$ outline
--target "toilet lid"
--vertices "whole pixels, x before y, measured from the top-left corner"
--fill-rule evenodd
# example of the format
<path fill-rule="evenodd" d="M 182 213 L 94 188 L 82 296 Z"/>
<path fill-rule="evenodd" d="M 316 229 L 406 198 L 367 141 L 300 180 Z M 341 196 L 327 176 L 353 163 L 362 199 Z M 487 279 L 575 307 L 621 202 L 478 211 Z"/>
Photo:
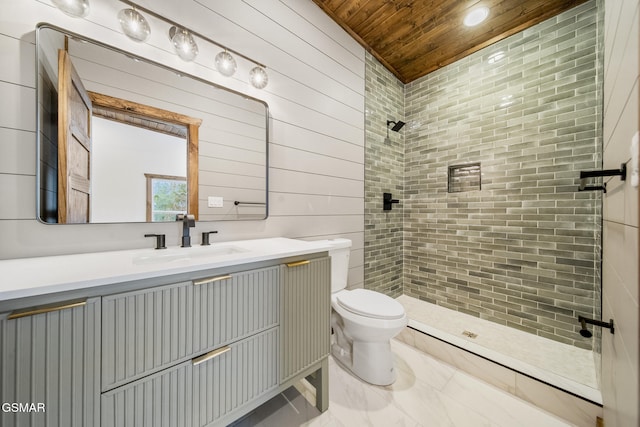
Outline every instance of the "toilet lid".
<path fill-rule="evenodd" d="M 398 319 L 403 317 L 405 312 L 403 307 L 399 302 L 392 298 L 381 293 L 363 289 L 357 289 L 340 293 L 337 297 L 337 301 L 340 306 L 356 314 L 368 317 L 382 319 Z"/>

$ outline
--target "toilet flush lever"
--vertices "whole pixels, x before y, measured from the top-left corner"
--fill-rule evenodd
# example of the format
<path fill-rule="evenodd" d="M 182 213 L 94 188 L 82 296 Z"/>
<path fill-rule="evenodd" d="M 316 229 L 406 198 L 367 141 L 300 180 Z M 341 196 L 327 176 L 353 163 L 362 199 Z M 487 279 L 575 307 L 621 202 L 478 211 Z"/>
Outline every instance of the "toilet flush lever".
<path fill-rule="evenodd" d="M 383 210 L 387 211 L 392 209 L 392 204 L 396 203 L 400 203 L 398 199 L 393 199 L 392 197 L 392 193 L 383 193 Z"/>

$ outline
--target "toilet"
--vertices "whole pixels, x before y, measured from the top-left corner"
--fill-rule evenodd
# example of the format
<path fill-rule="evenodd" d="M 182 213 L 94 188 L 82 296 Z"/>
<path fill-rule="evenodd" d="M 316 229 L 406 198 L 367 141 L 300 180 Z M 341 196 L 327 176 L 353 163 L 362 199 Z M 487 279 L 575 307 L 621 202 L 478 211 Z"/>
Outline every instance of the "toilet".
<path fill-rule="evenodd" d="M 332 310 L 331 319 L 332 334 L 331 339 L 331 353 L 338 362 L 358 377 L 369 383 L 377 385 L 388 385 L 393 383 L 397 377 L 393 364 L 393 357 L 390 347 L 390 340 L 400 332 L 407 324 L 407 317 L 403 306 L 394 299 L 378 292 L 364 289 L 346 290 L 351 242 L 348 238 L 323 241 L 330 245 L 329 254 L 331 258 L 331 284 L 332 288 L 331 299 Z"/>

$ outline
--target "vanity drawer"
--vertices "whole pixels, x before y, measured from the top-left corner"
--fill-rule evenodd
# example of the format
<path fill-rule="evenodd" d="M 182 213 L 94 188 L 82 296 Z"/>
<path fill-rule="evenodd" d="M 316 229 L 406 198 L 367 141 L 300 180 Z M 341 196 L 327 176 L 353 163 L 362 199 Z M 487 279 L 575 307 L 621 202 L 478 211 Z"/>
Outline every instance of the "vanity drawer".
<path fill-rule="evenodd" d="M 277 325 L 279 318 L 279 268 L 276 266 L 208 278 L 110 296 L 103 298 L 103 332 L 102 391 L 107 391 L 223 345 L 230 343 Z"/>
<path fill-rule="evenodd" d="M 216 349 L 210 354 L 205 353 L 193 359 L 103 394 L 101 400 L 101 409 L 102 427 L 116 426 L 121 427 L 157 426 L 180 427 L 204 426 L 235 412 L 239 414 L 255 399 L 275 389 L 278 385 L 277 361 L 278 353 L 278 328 L 276 327 L 229 345 Z"/>
<path fill-rule="evenodd" d="M 279 321 L 279 266 L 237 273 L 227 276 L 221 276 L 194 280 L 193 293 L 194 300 L 193 311 L 194 324 L 193 351 L 197 353 L 209 350 L 240 339 L 277 325 Z"/>
<path fill-rule="evenodd" d="M 193 356 L 193 286 L 190 281 L 176 284 L 104 297 L 102 303 L 102 391 L 108 390 Z"/>

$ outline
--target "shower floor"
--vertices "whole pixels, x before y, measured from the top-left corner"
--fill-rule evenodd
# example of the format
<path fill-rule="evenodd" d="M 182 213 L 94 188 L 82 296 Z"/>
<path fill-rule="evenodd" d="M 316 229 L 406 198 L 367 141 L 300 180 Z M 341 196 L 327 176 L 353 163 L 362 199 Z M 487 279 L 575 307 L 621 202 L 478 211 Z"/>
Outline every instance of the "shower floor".
<path fill-rule="evenodd" d="M 544 338 L 423 301 L 406 295 L 396 298 L 404 307 L 408 315 L 410 327 L 514 370 L 595 402 L 601 402 L 601 394 L 597 383 L 595 362 L 593 352 Z"/>

